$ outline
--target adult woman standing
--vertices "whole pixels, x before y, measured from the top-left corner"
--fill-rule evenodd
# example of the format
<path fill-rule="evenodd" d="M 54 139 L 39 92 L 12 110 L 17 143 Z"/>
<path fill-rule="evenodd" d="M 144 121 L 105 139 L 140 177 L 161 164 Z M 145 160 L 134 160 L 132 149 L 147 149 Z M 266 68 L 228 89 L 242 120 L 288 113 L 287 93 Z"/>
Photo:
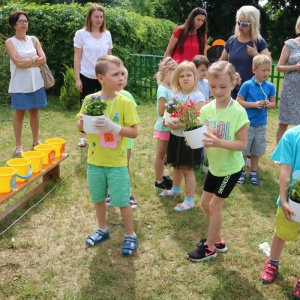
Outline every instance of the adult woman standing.
<path fill-rule="evenodd" d="M 88 95 L 100 90 L 101 87 L 96 77 L 95 70 L 95 65 L 98 58 L 104 55 L 112 55 L 112 40 L 110 32 L 106 30 L 106 24 L 105 20 L 104 9 L 101 5 L 94 3 L 90 8 L 87 15 L 84 28 L 77 31 L 74 38 L 74 69 L 77 89 L 80 94 L 80 103 Z M 81 132 L 81 136 L 79 140 L 78 146 L 83 148 L 86 144 L 86 136 L 84 132 Z"/>
<path fill-rule="evenodd" d="M 21 138 L 22 134 L 22 126 L 25 113 L 27 109 L 30 117 L 30 125 L 32 133 L 33 142 L 33 146 L 40 144 L 38 136 L 39 132 L 39 126 L 38 109 L 47 106 L 47 101 L 43 78 L 42 78 L 39 66 L 46 63 L 46 58 L 40 43 L 36 37 L 32 37 L 36 39 L 36 48 L 33 43 L 30 36 L 26 36 L 29 26 L 29 17 L 24 11 L 18 11 L 11 14 L 8 20 L 9 24 L 15 31 L 15 35 L 5 41 L 6 50 L 10 58 L 10 71 L 11 75 L 9 87 L 9 93 L 11 93 L 11 108 L 15 110 L 13 125 L 16 145 L 14 149 L 14 155 L 21 156 L 23 152 L 22 142 Z"/>
<path fill-rule="evenodd" d="M 184 24 L 176 28 L 173 33 L 166 50 L 163 58 L 170 56 L 176 61 L 180 63 L 185 60 L 191 61 L 197 55 L 201 54 L 206 56 L 207 34 L 208 27 L 207 24 L 207 14 L 206 10 L 198 7 L 192 10 Z"/>
<path fill-rule="evenodd" d="M 233 64 L 236 70 L 241 75 L 241 84 L 246 81 L 252 78 L 253 75 L 252 70 L 252 63 L 253 57 L 259 54 L 266 54 L 271 58 L 266 41 L 262 37 L 259 30 L 260 26 L 260 11 L 253 6 L 243 6 L 236 12 L 236 19 L 235 34 L 228 39 L 222 54 L 219 60 L 223 60 L 228 61 Z M 235 100 L 241 85 L 237 85 L 231 93 L 232 98 Z"/>
<path fill-rule="evenodd" d="M 297 20 L 295 28 L 297 37 L 294 39 L 290 39 L 285 41 L 277 67 L 278 72 L 284 72 L 285 74 L 280 100 L 280 104 L 279 123 L 277 131 L 277 144 L 284 133 L 287 129 L 289 125 L 299 125 L 300 123 L 299 104 L 300 106 L 300 15 Z"/>

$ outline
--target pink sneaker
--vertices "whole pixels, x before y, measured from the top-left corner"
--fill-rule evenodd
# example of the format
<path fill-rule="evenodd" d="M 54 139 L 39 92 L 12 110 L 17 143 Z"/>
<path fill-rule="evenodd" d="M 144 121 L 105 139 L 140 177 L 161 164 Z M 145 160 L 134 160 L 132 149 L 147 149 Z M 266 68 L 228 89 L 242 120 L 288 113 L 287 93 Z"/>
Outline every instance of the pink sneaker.
<path fill-rule="evenodd" d="M 296 300 L 300 300 L 300 276 L 297 280 L 296 287 L 295 285 L 294 292 L 294 299 Z"/>
<path fill-rule="evenodd" d="M 265 264 L 265 265 L 263 270 L 262 270 L 260 278 L 263 282 L 265 284 L 271 283 L 273 282 L 278 271 L 278 265 L 275 264 L 269 261 Z"/>

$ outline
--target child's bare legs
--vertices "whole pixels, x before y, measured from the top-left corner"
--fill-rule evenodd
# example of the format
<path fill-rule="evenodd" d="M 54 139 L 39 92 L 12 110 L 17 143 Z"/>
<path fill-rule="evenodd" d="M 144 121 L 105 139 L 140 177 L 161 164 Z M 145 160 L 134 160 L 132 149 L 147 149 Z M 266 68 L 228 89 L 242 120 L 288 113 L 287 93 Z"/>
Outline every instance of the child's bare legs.
<path fill-rule="evenodd" d="M 166 151 L 167 151 L 168 141 L 157 139 L 156 155 L 154 164 L 154 168 L 156 176 L 156 180 L 159 182 L 163 180 L 164 170 L 164 163 Z"/>
<path fill-rule="evenodd" d="M 277 144 L 278 144 L 281 138 L 287 129 L 288 128 L 288 124 L 280 124 L 279 122 L 277 131 L 276 136 Z"/>
<path fill-rule="evenodd" d="M 275 260 L 279 260 L 285 244 L 285 241 L 281 239 L 275 234 L 274 233 L 272 240 L 271 247 L 270 258 Z"/>
<path fill-rule="evenodd" d="M 98 223 L 99 228 L 101 229 L 105 229 L 107 228 L 106 215 L 106 205 L 105 201 L 101 201 L 103 202 L 95 203 L 95 205 L 96 215 Z"/>
<path fill-rule="evenodd" d="M 185 179 L 185 182 L 186 196 L 193 199 L 195 191 L 196 183 L 195 175 L 193 170 L 184 170 L 182 171 Z"/>
<path fill-rule="evenodd" d="M 194 207 L 194 196 L 196 184 L 195 174 L 194 174 L 193 170 L 182 170 L 182 173 L 185 179 L 185 184 L 186 194 L 184 202 L 179 204 L 175 207 L 173 208 L 177 211 L 181 211 L 189 209 Z M 174 182 L 173 183 L 175 187 L 176 186 Z"/>
<path fill-rule="evenodd" d="M 201 203 L 201 204 L 205 211 L 209 219 L 209 227 L 207 241 L 206 243 L 209 248 L 213 249 L 216 242 L 222 241 L 221 236 L 222 215 L 222 211 L 226 198 L 221 198 L 215 195 L 216 194 L 209 193 L 204 191 L 202 196 Z"/>
<path fill-rule="evenodd" d="M 260 157 L 259 156 L 251 155 L 251 171 L 255 171 L 256 172 L 258 171 L 259 159 Z"/>
<path fill-rule="evenodd" d="M 125 228 L 125 234 L 128 235 L 132 235 L 134 234 L 133 223 L 133 214 L 132 209 L 130 205 L 129 205 L 125 207 L 120 207 L 120 209 L 121 213 Z"/>

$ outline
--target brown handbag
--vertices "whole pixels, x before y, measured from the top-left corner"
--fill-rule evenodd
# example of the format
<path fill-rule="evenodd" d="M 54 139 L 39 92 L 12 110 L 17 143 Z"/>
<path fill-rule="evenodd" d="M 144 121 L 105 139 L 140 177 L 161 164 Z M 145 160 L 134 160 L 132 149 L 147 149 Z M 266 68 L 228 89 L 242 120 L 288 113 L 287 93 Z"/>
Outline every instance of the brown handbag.
<path fill-rule="evenodd" d="M 39 66 L 44 83 L 45 88 L 48 89 L 55 85 L 55 80 L 47 64 L 44 64 Z M 34 46 L 36 49 L 36 38 L 33 36 L 31 36 L 31 39 Z"/>

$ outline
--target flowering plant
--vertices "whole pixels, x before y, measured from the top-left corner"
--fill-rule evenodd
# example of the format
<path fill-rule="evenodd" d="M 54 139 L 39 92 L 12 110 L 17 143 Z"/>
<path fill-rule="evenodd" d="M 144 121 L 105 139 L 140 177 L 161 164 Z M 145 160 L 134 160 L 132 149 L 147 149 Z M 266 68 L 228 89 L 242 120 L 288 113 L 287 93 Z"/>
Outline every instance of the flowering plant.
<path fill-rule="evenodd" d="M 89 95 L 87 99 L 84 102 L 84 104 L 83 113 L 87 115 L 94 116 L 99 116 L 103 115 L 107 107 L 107 103 L 104 101 L 103 100 L 103 96 L 98 93 L 90 95 Z"/>
<path fill-rule="evenodd" d="M 173 98 L 169 101 L 166 103 L 165 104 L 166 111 L 171 114 L 174 112 L 178 111 L 178 110 L 180 106 L 180 101 L 179 103 L 176 97 L 174 98 Z"/>
<path fill-rule="evenodd" d="M 179 118 L 179 122 L 184 124 L 185 126 L 185 131 L 188 131 L 196 128 L 200 126 L 200 123 L 198 119 L 198 116 L 200 116 L 200 112 L 196 110 L 195 103 L 190 99 L 185 103 L 180 105 L 178 110 L 172 113 L 171 117 L 175 118 Z"/>

